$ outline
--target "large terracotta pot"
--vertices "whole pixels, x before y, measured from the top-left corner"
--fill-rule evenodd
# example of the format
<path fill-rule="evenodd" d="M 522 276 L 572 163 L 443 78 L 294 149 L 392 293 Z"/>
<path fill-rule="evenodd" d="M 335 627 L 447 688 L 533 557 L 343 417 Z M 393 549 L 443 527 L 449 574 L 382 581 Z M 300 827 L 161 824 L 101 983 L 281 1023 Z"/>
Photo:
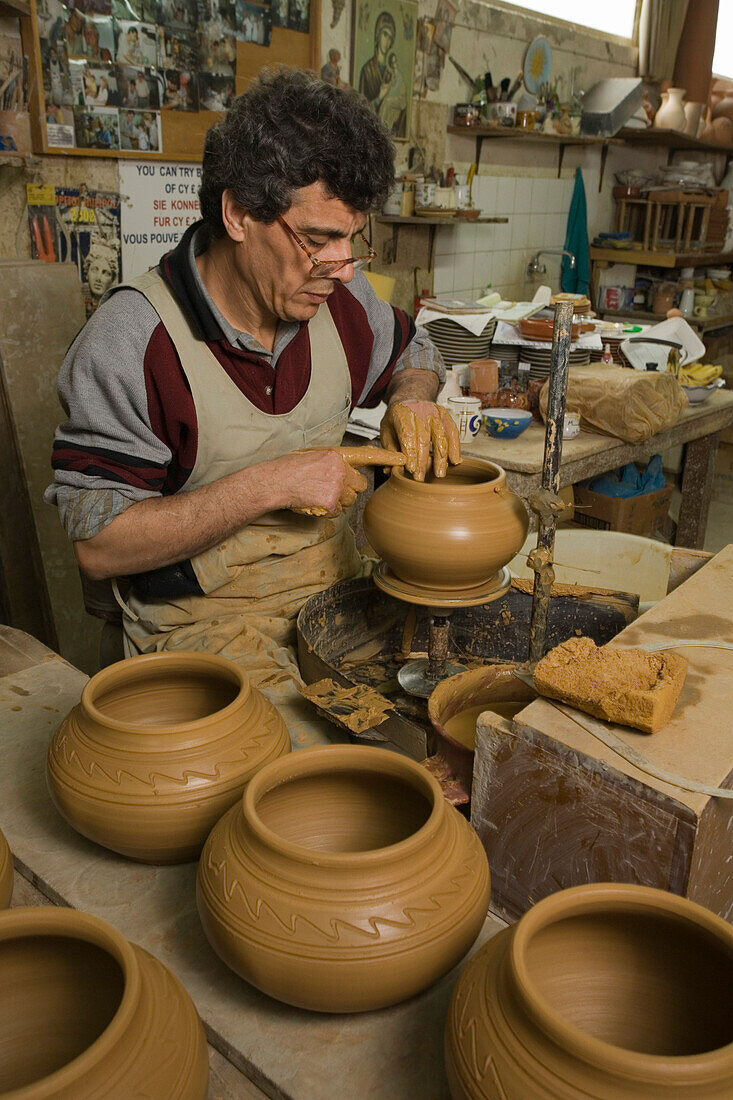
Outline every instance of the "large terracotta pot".
<path fill-rule="evenodd" d="M 512 928 L 495 935 L 465 968 L 454 991 L 446 1027 L 446 1066 L 453 1100 L 567 1100 L 580 1097 L 601 1100 L 723 1100 L 733 1095 L 733 927 L 697 904 L 660 890 L 620 884 L 599 884 L 560 891 L 538 903 Z"/>
<path fill-rule="evenodd" d="M 394 1004 L 426 988 L 459 961 L 476 938 L 487 912 L 490 891 L 488 862 L 478 837 L 459 813 L 444 801 L 438 784 L 421 766 L 394 753 L 372 747 L 334 746 L 300 751 L 263 769 L 249 785 L 240 804 L 225 815 L 213 830 L 202 852 L 197 883 L 198 906 L 205 933 L 221 958 L 248 982 L 281 1001 L 320 1012 L 357 1012 Z"/>
<path fill-rule="evenodd" d="M 14 875 L 12 857 L 10 849 L 2 832 L 0 830 L 0 909 L 6 908 L 10 905 L 13 889 Z"/>
<path fill-rule="evenodd" d="M 68 908 L 19 908 L 0 914 L 0 1095 L 17 1100 L 126 1100 L 138 1096 L 171 1100 L 206 1100 L 208 1085 L 208 1057 L 204 1031 L 193 1004 L 182 985 L 165 966 L 100 919 Z"/>
<path fill-rule="evenodd" d="M 232 662 L 219 656 L 184 652 L 143 655 L 104 668 L 85 685 L 81 698 L 54 735 L 47 756 L 47 782 L 58 810 L 77 831 L 102 845 L 140 862 L 167 863 L 195 859 L 215 821 L 239 799 L 248 780 L 266 763 L 290 751 L 289 732 L 275 707 L 250 685 L 247 674 Z"/>
<path fill-rule="evenodd" d="M 390 477 L 370 498 L 364 512 L 364 529 L 370 544 L 400 580 L 420 587 L 450 591 L 478 586 L 490 580 L 521 548 L 528 529 L 528 515 L 522 502 L 507 486 L 505 472 L 494 463 L 465 457 L 459 466 L 450 467 L 445 478 L 439 479 L 430 474 L 425 482 L 418 482 L 395 467 Z"/>

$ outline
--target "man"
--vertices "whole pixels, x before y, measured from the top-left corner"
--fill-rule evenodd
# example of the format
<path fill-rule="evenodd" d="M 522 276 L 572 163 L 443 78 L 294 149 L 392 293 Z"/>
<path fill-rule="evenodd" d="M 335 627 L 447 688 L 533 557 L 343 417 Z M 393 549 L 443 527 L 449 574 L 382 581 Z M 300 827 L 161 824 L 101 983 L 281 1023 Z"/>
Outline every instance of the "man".
<path fill-rule="evenodd" d="M 200 195 L 203 221 L 192 226 L 156 270 L 114 290 L 72 345 L 60 374 L 59 393 L 69 418 L 57 431 L 54 452 L 55 481 L 46 498 L 57 505 L 84 574 L 93 579 L 133 578 L 124 608 L 125 654 L 181 649 L 221 653 L 243 665 L 279 706 L 294 709 L 298 671 L 292 652 L 297 612 L 310 595 L 366 570 L 343 512 L 367 483 L 337 453 L 352 406 L 390 402 L 383 424 L 384 445 L 405 450 L 408 469 L 422 479 L 428 470 L 432 437 L 436 474 L 461 458 L 457 432 L 446 412 L 433 404 L 444 372 L 438 352 L 405 314 L 378 301 L 360 269 L 373 255 L 362 233 L 370 209 L 381 206 L 393 182 L 393 148 L 383 125 L 356 92 L 330 86 L 301 71 L 284 69 L 261 74 L 206 137 Z"/>

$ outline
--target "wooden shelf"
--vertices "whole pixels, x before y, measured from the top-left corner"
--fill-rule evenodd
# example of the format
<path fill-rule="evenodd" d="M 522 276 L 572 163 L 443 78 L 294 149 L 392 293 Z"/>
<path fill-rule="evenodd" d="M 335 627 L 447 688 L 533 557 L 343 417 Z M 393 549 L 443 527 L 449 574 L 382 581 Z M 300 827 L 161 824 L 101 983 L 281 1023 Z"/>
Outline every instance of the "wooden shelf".
<path fill-rule="evenodd" d="M 436 228 L 460 225 L 473 226 L 480 224 L 506 224 L 510 219 L 506 216 L 489 216 L 484 218 L 466 219 L 455 216 L 449 217 L 430 217 L 387 215 L 375 215 L 376 222 L 393 226 L 391 237 L 384 242 L 382 250 L 382 262 L 387 265 L 395 263 L 397 258 L 399 233 L 400 227 L 404 225 L 417 226 L 423 226 L 429 229 L 428 254 L 428 271 L 432 270 Z"/>
<path fill-rule="evenodd" d="M 457 225 L 500 224 L 508 223 L 509 219 L 507 216 L 481 217 L 474 219 L 461 218 L 456 216 L 450 217 L 435 217 L 435 218 L 415 216 L 376 215 L 376 220 L 381 223 L 399 225 L 445 225 L 452 226 Z"/>
<path fill-rule="evenodd" d="M 601 190 L 609 146 L 622 144 L 618 138 L 581 135 L 546 134 L 539 131 L 527 131 L 513 127 L 493 128 L 478 126 L 461 126 L 451 125 L 446 129 L 450 135 L 474 137 L 476 143 L 474 161 L 479 166 L 483 140 L 510 140 L 543 144 L 558 147 L 558 161 L 557 174 L 560 178 L 563 163 L 565 148 L 569 146 L 601 147 L 601 159 L 598 191 Z"/>
<path fill-rule="evenodd" d="M 672 268 L 707 266 L 715 266 L 719 264 L 733 263 L 733 251 L 725 252 L 704 252 L 680 254 L 669 252 L 653 252 L 629 249 L 607 249 L 591 246 L 590 251 L 590 259 L 595 262 L 600 261 Z"/>
<path fill-rule="evenodd" d="M 0 17 L 14 16 L 30 16 L 31 12 L 30 4 L 25 0 L 0 0 Z"/>
<path fill-rule="evenodd" d="M 733 153 L 733 146 L 702 140 L 681 132 L 672 130 L 658 129 L 652 127 L 642 130 L 623 128 L 617 136 L 623 143 L 631 145 L 662 146 L 672 150 L 679 149 Z"/>
<path fill-rule="evenodd" d="M 614 137 L 602 137 L 586 135 L 572 135 L 550 134 L 513 127 L 493 128 L 477 126 L 464 126 L 448 125 L 448 133 L 464 136 L 472 136 L 482 139 L 508 139 L 537 142 L 549 144 L 580 145 L 597 145 L 620 144 L 619 139 Z"/>

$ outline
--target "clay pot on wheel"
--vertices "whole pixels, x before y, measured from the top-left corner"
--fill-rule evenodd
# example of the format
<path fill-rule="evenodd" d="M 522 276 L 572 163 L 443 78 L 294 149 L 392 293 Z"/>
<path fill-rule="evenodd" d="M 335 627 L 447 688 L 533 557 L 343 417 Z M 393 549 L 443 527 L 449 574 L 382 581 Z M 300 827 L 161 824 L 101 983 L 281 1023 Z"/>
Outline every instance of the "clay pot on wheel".
<path fill-rule="evenodd" d="M 151 863 L 169 863 L 195 859 L 215 821 L 240 798 L 246 784 L 261 766 L 291 750 L 287 728 L 274 706 L 250 684 L 246 673 L 231 661 L 218 656 L 189 652 L 138 656 L 103 669 L 85 685 L 80 702 L 60 725 L 51 743 L 47 761 L 47 780 L 52 799 L 65 819 L 82 835 L 130 858 Z"/>
<path fill-rule="evenodd" d="M 388 481 L 375 492 L 366 505 L 363 522 L 369 543 L 399 579 L 419 588 L 449 592 L 483 585 L 510 560 L 522 546 L 528 527 L 528 516 L 523 504 L 507 485 L 504 471 L 494 463 L 465 457 L 460 465 L 450 467 L 444 479 L 429 475 L 425 482 L 416 482 L 401 469 L 394 468 Z"/>
<path fill-rule="evenodd" d="M 3 833 L 0 830 L 0 909 L 7 908 L 10 904 L 13 891 L 14 873 L 13 869 L 12 854 Z"/>
<path fill-rule="evenodd" d="M 446 1027 L 446 1064 L 452 1100 L 566 1100 L 571 1096 L 610 1100 L 664 1100 L 672 1095 L 680 1100 L 723 1100 L 733 1095 L 733 927 L 706 909 L 674 894 L 643 887 L 618 884 L 599 884 L 563 890 L 542 900 L 513 927 L 496 935 L 474 956 L 461 975 L 453 995 Z"/>
<path fill-rule="evenodd" d="M 257 988 L 286 1003 L 322 1012 L 354 1012 L 380 1008 L 404 1000 L 435 982 L 467 952 L 482 926 L 489 902 L 489 869 L 481 842 L 466 821 L 443 798 L 438 784 L 420 765 L 389 751 L 369 747 L 334 746 L 300 751 L 265 767 L 250 783 L 240 804 L 227 813 L 212 831 L 201 855 L 197 885 L 199 911 L 206 936 L 226 964 Z"/>
<path fill-rule="evenodd" d="M 208 1088 L 208 1053 L 203 1028 L 193 1004 L 180 982 L 157 959 L 125 939 L 114 927 L 95 917 L 65 908 L 41 907 L 16 909 L 0 914 L 0 1095 L 22 1100 L 127 1100 L 133 1097 L 163 1097 L 167 1100 L 205 1100 Z"/>

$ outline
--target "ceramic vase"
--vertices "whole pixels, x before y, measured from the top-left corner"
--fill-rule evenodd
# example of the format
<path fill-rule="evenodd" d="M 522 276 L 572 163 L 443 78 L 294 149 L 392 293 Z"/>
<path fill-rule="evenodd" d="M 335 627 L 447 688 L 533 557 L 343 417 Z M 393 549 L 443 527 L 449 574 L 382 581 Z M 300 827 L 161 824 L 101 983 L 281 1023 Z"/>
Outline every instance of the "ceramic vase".
<path fill-rule="evenodd" d="M 459 466 L 449 467 L 447 477 L 439 479 L 430 474 L 425 482 L 419 482 L 395 467 L 390 477 L 370 498 L 364 512 L 364 527 L 369 543 L 400 580 L 419 587 L 449 592 L 478 586 L 490 580 L 521 548 L 528 529 L 528 517 L 523 502 L 508 488 L 504 471 L 494 463 L 465 457 Z"/>
<path fill-rule="evenodd" d="M 51 796 L 61 814 L 80 834 L 130 858 L 151 863 L 180 862 L 197 858 L 208 833 L 221 815 L 239 799 L 246 784 L 261 766 L 291 750 L 287 728 L 274 706 L 250 684 L 246 673 L 232 662 L 219 656 L 187 652 L 144 655 L 111 665 L 94 676 L 85 686 L 80 700 L 53 736 L 47 759 L 47 780 Z"/>
<path fill-rule="evenodd" d="M 473 943 L 485 919 L 489 898 L 489 869 L 480 840 L 462 816 L 444 800 L 437 782 L 418 764 L 397 754 L 371 747 L 333 746 L 299 751 L 264 768 L 250 783 L 240 804 L 226 814 L 209 836 L 200 859 L 197 887 L 199 912 L 206 936 L 225 963 L 247 981 L 274 998 L 302 1008 L 324 1012 L 360 1012 L 397 1003 L 428 987 L 458 962 Z"/>
<path fill-rule="evenodd" d="M 63 907 L 18 908 L 0 914 L 0 1095 L 22 1100 L 129 1100 L 135 1096 L 171 1100 L 205 1100 L 208 1088 L 208 1056 L 204 1031 L 191 999 L 175 976 L 155 958 L 125 939 L 114 927 L 95 917 Z"/>
<path fill-rule="evenodd" d="M 621 884 L 599 884 L 563 890 L 537 903 L 515 926 L 494 936 L 473 958 L 459 977 L 448 1014 L 445 1042 L 446 1065 L 452 1100 L 568 1100 L 571 1096 L 604 1100 L 720 1100 L 733 1096 L 733 929 L 727 922 L 689 900 L 660 890 Z"/>
<path fill-rule="evenodd" d="M 0 909 L 6 908 L 10 905 L 13 889 L 14 875 L 11 851 L 2 832 L 0 830 Z"/>
<path fill-rule="evenodd" d="M 692 137 L 696 137 L 700 127 L 700 123 L 705 106 L 705 103 L 689 101 L 684 104 L 685 122 L 685 132 Z"/>
<path fill-rule="evenodd" d="M 685 128 L 686 120 L 683 102 L 686 90 L 682 88 L 669 88 L 666 94 L 666 99 L 662 96 L 662 103 L 654 119 L 654 127 L 657 128 L 673 130 L 682 132 Z"/>

